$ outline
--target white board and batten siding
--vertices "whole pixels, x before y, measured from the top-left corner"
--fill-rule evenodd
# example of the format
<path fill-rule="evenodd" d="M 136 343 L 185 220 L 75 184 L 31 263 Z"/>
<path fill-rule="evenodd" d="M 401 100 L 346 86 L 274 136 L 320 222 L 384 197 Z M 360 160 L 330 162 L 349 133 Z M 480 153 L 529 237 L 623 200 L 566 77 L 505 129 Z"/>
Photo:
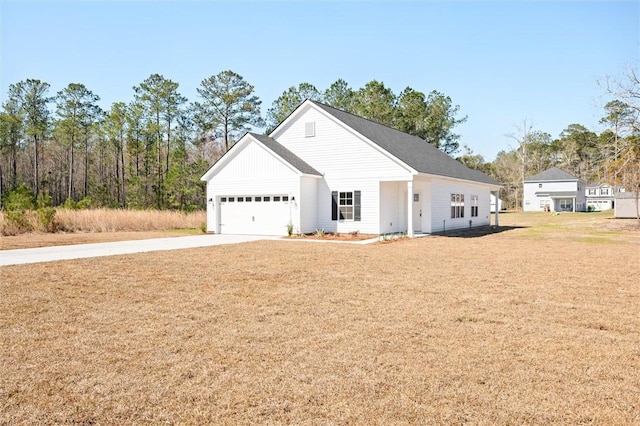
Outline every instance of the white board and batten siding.
<path fill-rule="evenodd" d="M 251 142 L 232 154 L 233 158 L 216 174 L 207 182 L 208 218 L 208 231 L 219 233 L 262 233 L 286 235 L 288 222 L 299 227 L 299 211 L 292 199 L 299 198 L 300 184 L 300 176 L 289 166 L 259 144 Z M 288 197 L 288 202 L 279 201 L 280 205 L 271 204 L 274 196 Z M 271 196 L 269 203 L 255 201 L 255 197 Z M 252 197 L 250 202 L 237 203 L 237 197 Z M 267 228 L 259 226 L 266 223 L 274 223 Z M 234 205 L 228 201 L 232 196 L 234 200 Z"/>

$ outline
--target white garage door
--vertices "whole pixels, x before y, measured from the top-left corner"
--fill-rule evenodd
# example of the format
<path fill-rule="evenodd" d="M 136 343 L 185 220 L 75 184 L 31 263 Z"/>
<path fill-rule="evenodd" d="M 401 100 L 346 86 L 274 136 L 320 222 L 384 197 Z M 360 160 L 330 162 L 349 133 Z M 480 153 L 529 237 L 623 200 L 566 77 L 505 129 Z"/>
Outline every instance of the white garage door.
<path fill-rule="evenodd" d="M 291 219 L 289 199 L 288 195 L 268 195 L 237 196 L 233 195 L 219 197 L 220 209 L 220 231 L 224 234 L 282 235 L 287 235 L 287 226 Z"/>

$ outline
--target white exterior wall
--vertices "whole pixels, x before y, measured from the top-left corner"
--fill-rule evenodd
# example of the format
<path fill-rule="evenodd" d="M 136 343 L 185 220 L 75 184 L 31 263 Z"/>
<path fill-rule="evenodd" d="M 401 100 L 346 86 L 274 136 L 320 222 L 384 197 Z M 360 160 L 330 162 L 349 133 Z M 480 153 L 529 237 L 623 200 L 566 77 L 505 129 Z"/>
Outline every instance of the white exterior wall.
<path fill-rule="evenodd" d="M 262 146 L 252 142 L 233 154 L 234 155 L 226 160 L 232 160 L 207 182 L 207 231 L 221 233 L 219 217 L 220 213 L 219 196 L 236 196 L 280 194 L 285 194 L 298 199 L 300 190 L 300 176 L 286 164 L 266 150 Z M 283 218 L 283 227 L 289 220 L 294 225 L 294 229 L 300 226 L 299 208 L 292 206 L 289 218 Z"/>
<path fill-rule="evenodd" d="M 329 118 L 319 111 L 309 107 L 283 128 L 278 130 L 278 134 L 272 135 L 277 141 L 324 175 L 330 185 L 343 179 L 351 179 L 372 178 L 380 181 L 393 180 L 406 180 L 410 178 L 412 172 L 399 162 L 393 159 L 374 144 L 367 142 L 359 137 L 351 130 Z M 305 126 L 307 122 L 315 122 L 315 137 L 304 137 Z"/>
<path fill-rule="evenodd" d="M 430 180 L 425 180 L 418 178 L 414 182 L 414 193 L 420 193 L 420 206 L 422 213 L 419 226 L 414 225 L 414 229 L 419 230 L 423 233 L 431 233 L 432 222 L 431 221 L 433 212 L 432 211 L 432 184 Z"/>
<path fill-rule="evenodd" d="M 323 174 L 323 178 L 317 185 L 317 215 L 315 229 L 321 228 L 328 232 L 354 232 L 377 234 L 381 233 L 380 224 L 380 181 L 391 181 L 406 180 L 412 178 L 412 172 L 405 166 L 390 157 L 376 146 L 359 137 L 351 130 L 336 122 L 310 106 L 272 136 L 281 144 Z M 354 191 L 361 190 L 361 221 L 331 221 L 331 191 Z M 305 137 L 305 125 L 308 121 L 315 123 L 315 137 Z"/>
<path fill-rule="evenodd" d="M 378 234 L 395 233 L 407 231 L 406 200 L 405 196 L 407 187 L 407 182 L 380 182 L 380 226 Z"/>
<path fill-rule="evenodd" d="M 571 198 L 575 196 L 575 207 L 576 211 L 584 211 L 586 208 L 585 185 L 582 181 L 537 181 L 533 182 L 524 182 L 524 200 L 523 211 L 544 211 L 540 204 L 541 201 L 548 201 L 552 211 L 556 211 L 559 207 L 556 204 L 557 196 L 554 200 L 554 193 L 568 193 L 573 192 L 574 194 L 562 198 Z M 547 196 L 537 196 L 536 192 L 550 194 Z"/>
<path fill-rule="evenodd" d="M 317 204 L 318 194 L 318 188 L 320 179 L 312 177 L 301 177 L 299 195 L 297 195 L 295 203 L 300 213 L 300 217 L 298 226 L 294 226 L 294 232 L 299 233 L 309 233 L 314 232 L 317 228 L 317 220 L 318 208 Z"/>
<path fill-rule="evenodd" d="M 326 179 L 318 182 L 317 213 L 317 227 L 329 232 L 347 233 L 356 231 L 367 234 L 379 234 L 379 213 L 378 209 L 379 201 L 379 181 L 371 178 L 367 179 L 347 178 L 343 178 L 337 179 Z M 361 221 L 345 220 L 332 220 L 332 191 L 355 191 L 357 190 L 361 191 Z"/>
<path fill-rule="evenodd" d="M 497 200 L 497 205 L 498 211 L 501 211 L 502 209 L 502 200 L 497 198 L 495 195 L 491 194 L 490 195 L 490 212 L 494 213 L 496 209 L 496 198 Z"/>
<path fill-rule="evenodd" d="M 586 203 L 587 207 L 592 206 L 595 211 L 612 210 L 614 205 L 613 199 L 596 198 L 587 198 Z"/>
<path fill-rule="evenodd" d="M 461 183 L 453 183 L 445 181 L 435 180 L 431 186 L 431 199 L 432 203 L 431 214 L 431 232 L 439 232 L 470 227 L 469 220 L 472 227 L 490 225 L 490 192 L 489 188 L 481 185 L 477 185 Z M 464 194 L 464 217 L 460 218 L 451 218 L 451 194 Z M 478 217 L 471 217 L 471 195 L 478 195 Z"/>

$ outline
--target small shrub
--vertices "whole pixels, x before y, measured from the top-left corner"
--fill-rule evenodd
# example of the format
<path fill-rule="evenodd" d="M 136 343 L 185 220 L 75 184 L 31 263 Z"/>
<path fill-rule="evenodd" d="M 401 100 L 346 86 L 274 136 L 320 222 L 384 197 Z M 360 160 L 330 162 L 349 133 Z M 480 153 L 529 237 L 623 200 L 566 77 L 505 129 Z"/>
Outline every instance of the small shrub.
<path fill-rule="evenodd" d="M 323 238 L 325 236 L 325 232 L 324 229 L 320 228 L 318 228 L 317 230 L 316 228 L 315 235 L 316 237 Z"/>
<path fill-rule="evenodd" d="M 287 225 L 287 232 L 289 237 L 292 237 L 293 235 L 293 229 L 294 231 L 293 225 L 290 221 Z"/>
<path fill-rule="evenodd" d="M 71 210 L 75 210 L 78 209 L 77 204 L 72 198 L 67 198 L 61 207 L 65 209 Z"/>
<path fill-rule="evenodd" d="M 21 233 L 32 231 L 34 228 L 30 220 L 29 213 L 35 208 L 35 201 L 31 191 L 24 183 L 17 188 L 7 194 L 5 201 L 5 209 L 3 213 L 5 221 L 2 231 L 2 235 L 15 235 Z"/>
<path fill-rule="evenodd" d="M 207 226 L 206 221 L 202 221 L 200 225 L 200 229 L 202 233 L 207 233 Z"/>
<path fill-rule="evenodd" d="M 57 226 L 55 222 L 56 209 L 52 207 L 40 207 L 37 211 L 39 222 L 46 232 L 52 233 L 57 231 Z"/>
<path fill-rule="evenodd" d="M 93 200 L 89 197 L 84 197 L 76 203 L 76 208 L 79 209 L 88 209 L 96 207 L 94 204 Z"/>

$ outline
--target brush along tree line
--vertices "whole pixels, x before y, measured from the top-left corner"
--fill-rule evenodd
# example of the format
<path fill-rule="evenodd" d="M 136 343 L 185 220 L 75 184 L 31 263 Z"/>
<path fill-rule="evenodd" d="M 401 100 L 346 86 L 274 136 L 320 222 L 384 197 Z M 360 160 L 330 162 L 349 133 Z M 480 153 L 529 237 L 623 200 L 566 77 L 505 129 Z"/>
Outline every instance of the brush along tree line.
<path fill-rule="evenodd" d="M 248 130 L 262 127 L 268 133 L 305 99 L 316 100 L 422 138 L 452 156 L 460 151 L 459 137 L 453 130 L 467 119 L 449 97 L 435 90 L 426 95 L 409 87 L 397 95 L 381 82 L 373 80 L 360 89 L 352 89 L 345 80 L 339 79 L 323 92 L 307 82 L 288 88 L 274 101 L 263 120 L 260 109 L 262 101 L 254 94 L 254 88 L 242 76 L 228 70 L 203 80 L 197 90 L 198 100 L 191 102 L 179 92 L 179 84 L 156 73 L 133 88 L 132 101 L 113 103 L 106 112 L 99 104 L 100 97 L 81 83 L 73 83 L 54 94 L 48 83 L 35 79 L 28 79 L 11 85 L 0 113 L 0 199 L 5 209 L 7 196 L 23 184 L 35 200 L 47 200 L 49 206 L 175 209 L 189 211 L 204 208 L 204 189 L 199 177 Z M 519 143 L 515 150 L 500 153 L 490 164 L 466 146 L 458 159 L 469 166 L 487 172 L 506 184 L 504 197 L 514 208 L 523 177 L 556 165 L 588 181 L 602 181 L 637 188 L 640 177 L 640 151 L 638 139 L 638 79 L 630 72 L 627 80 L 606 86 L 616 99 L 605 104 L 603 122 L 608 128 L 599 135 L 579 124 L 572 124 L 556 138 L 525 123 L 512 137 Z"/>

